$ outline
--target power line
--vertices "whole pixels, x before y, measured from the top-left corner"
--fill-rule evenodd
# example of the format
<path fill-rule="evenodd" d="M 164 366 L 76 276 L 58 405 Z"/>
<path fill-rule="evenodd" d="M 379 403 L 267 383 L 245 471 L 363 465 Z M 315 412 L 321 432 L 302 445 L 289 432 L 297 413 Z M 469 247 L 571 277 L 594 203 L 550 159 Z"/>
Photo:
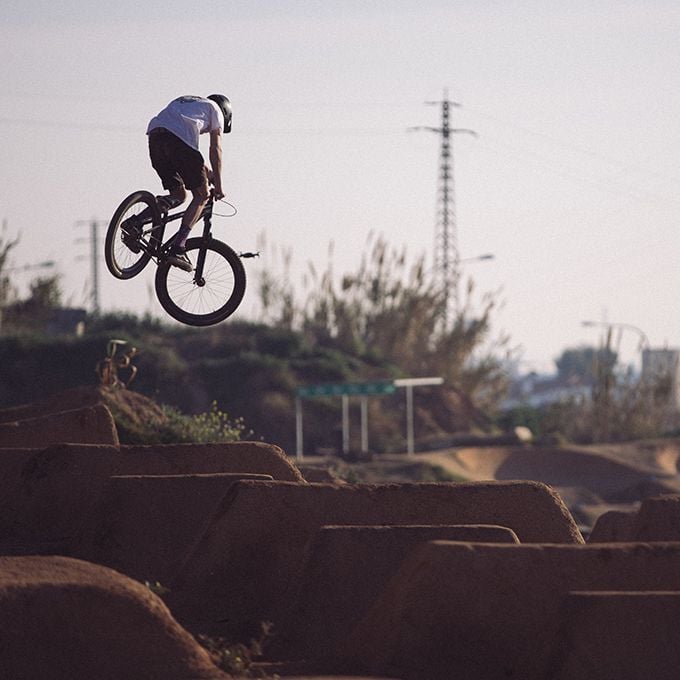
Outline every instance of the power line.
<path fill-rule="evenodd" d="M 69 129 L 97 131 L 140 133 L 139 127 L 117 125 L 78 123 L 63 122 L 51 120 L 21 119 L 5 117 L 0 117 L 0 123 L 14 125 L 30 127 Z"/>
<path fill-rule="evenodd" d="M 283 128 L 271 128 L 245 127 L 239 131 L 240 136 L 259 135 L 320 136 L 381 136 L 402 134 L 400 130 L 396 127 L 392 130 L 381 127 L 338 128 L 326 127 L 311 128 L 307 127 Z M 144 126 L 131 126 L 111 124 L 97 124 L 62 122 L 52 120 L 22 119 L 0 117 L 0 124 L 15 125 L 22 127 L 52 128 L 91 131 L 116 132 L 139 135 L 144 133 Z"/>

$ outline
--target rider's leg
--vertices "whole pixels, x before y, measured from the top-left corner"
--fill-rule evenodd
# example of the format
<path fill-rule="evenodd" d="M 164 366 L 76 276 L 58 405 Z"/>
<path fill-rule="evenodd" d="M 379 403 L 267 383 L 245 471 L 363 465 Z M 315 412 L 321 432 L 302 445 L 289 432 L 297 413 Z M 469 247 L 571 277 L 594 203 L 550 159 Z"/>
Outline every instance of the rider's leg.
<path fill-rule="evenodd" d="M 170 210 L 182 204 L 186 198 L 186 191 L 184 186 L 179 179 L 180 183 L 173 186 L 169 190 L 168 195 L 156 196 L 157 205 L 161 213 L 166 213 Z M 125 233 L 132 234 L 135 238 L 139 236 L 139 232 L 142 225 L 152 217 L 153 213 L 151 208 L 147 206 L 141 213 L 132 216 L 124 221 L 121 226 Z M 132 248 L 135 253 L 140 251 Z M 131 247 L 129 242 L 127 247 Z"/>
<path fill-rule="evenodd" d="M 192 227 L 199 218 L 206 204 L 209 197 L 209 191 L 207 178 L 203 177 L 205 181 L 199 184 L 196 188 L 192 189 L 192 199 L 183 216 L 180 228 L 174 239 L 173 244 L 168 257 L 168 261 L 173 265 L 182 269 L 188 272 L 192 272 L 193 268 L 185 252 L 186 241 Z"/>
<path fill-rule="evenodd" d="M 148 139 L 149 154 L 152 166 L 161 180 L 164 189 L 168 191 L 168 195 L 156 196 L 160 212 L 166 212 L 184 203 L 187 195 L 183 173 L 185 166 L 190 167 L 195 166 L 199 168 L 202 161 L 202 156 L 199 152 L 190 148 L 176 136 L 162 128 L 150 131 Z"/>
<path fill-rule="evenodd" d="M 149 133 L 149 149 L 152 165 L 161 179 L 164 188 L 169 191 L 170 197 L 185 198 L 187 188 L 192 192 L 192 199 L 184 213 L 179 231 L 174 238 L 169 257 L 171 263 L 187 271 L 191 271 L 191 266 L 183 252 L 192 226 L 199 218 L 207 202 L 209 195 L 208 180 L 203 157 L 200 151 L 191 147 L 171 133 L 165 131 L 155 134 Z"/>
<path fill-rule="evenodd" d="M 183 184 L 180 184 L 172 187 L 167 195 L 162 195 L 156 197 L 159 208 L 162 213 L 167 212 L 180 205 L 186 200 L 186 190 Z"/>
<path fill-rule="evenodd" d="M 202 182 L 197 186 L 191 190 L 192 194 L 192 199 L 183 215 L 182 222 L 174 243 L 176 249 L 183 250 L 192 227 L 200 217 L 209 197 L 209 188 L 207 179 L 204 175 Z"/>

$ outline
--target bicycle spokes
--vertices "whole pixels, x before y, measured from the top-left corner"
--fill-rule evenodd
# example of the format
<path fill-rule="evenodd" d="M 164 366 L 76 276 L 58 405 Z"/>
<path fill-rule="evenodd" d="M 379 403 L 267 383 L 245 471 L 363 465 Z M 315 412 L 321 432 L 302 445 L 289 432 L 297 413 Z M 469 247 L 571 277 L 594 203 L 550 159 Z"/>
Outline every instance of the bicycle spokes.
<path fill-rule="evenodd" d="M 147 225 L 157 224 L 159 219 L 155 205 L 155 198 L 148 192 L 135 192 L 125 199 L 114 214 L 107 232 L 105 248 L 105 256 L 108 269 L 116 277 L 122 279 L 128 279 L 138 274 L 146 265 L 150 259 L 154 249 L 151 239 L 156 237 L 152 236 L 153 226 L 147 231 L 143 227 Z"/>
<path fill-rule="evenodd" d="M 222 321 L 235 311 L 243 299 L 246 283 L 245 272 L 240 258 L 229 246 L 211 237 L 212 202 L 205 208 L 201 216 L 203 220 L 203 235 L 186 240 L 186 249 L 193 271 L 185 271 L 169 262 L 167 256 L 173 244 L 175 237 L 163 243 L 164 229 L 169 222 L 181 219 L 184 213 L 160 214 L 156 199 L 150 192 L 140 191 L 129 195 L 116 210 L 107 231 L 105 253 L 107 266 L 113 275 L 120 279 L 127 279 L 137 275 L 153 257 L 158 263 L 155 280 L 155 286 L 159 301 L 165 310 L 174 318 L 184 323 L 197 326 L 207 326 Z"/>
<path fill-rule="evenodd" d="M 220 241 L 212 240 L 205 242 L 201 237 L 187 240 L 187 255 L 196 269 L 193 273 L 184 272 L 166 262 L 158 268 L 156 278 L 156 290 L 160 301 L 165 310 L 174 318 L 187 324 L 202 326 L 219 322 L 231 314 L 241 302 L 245 289 L 245 272 L 238 256 L 227 246 Z"/>

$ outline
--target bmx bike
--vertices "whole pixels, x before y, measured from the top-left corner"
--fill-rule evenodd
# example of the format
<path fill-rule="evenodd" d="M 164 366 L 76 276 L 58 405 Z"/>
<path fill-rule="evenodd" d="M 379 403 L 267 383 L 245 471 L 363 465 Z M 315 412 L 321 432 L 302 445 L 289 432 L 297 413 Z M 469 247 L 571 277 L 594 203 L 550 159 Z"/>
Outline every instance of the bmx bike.
<path fill-rule="evenodd" d="M 129 279 L 139 274 L 152 259 L 157 265 L 154 286 L 160 304 L 169 315 L 178 321 L 193 326 L 206 326 L 219 323 L 234 313 L 243 299 L 246 285 L 246 276 L 241 257 L 255 257 L 256 253 L 237 253 L 230 247 L 212 236 L 213 197 L 208 201 L 199 219 L 204 221 L 202 236 L 188 238 L 185 251 L 193 271 L 185 271 L 171 264 L 168 258 L 175 236 L 163 241 L 167 223 L 182 219 L 184 211 L 172 213 L 161 210 L 155 196 L 147 191 L 136 191 L 129 195 L 115 211 L 108 228 L 105 241 L 105 260 L 110 273 L 118 279 Z"/>

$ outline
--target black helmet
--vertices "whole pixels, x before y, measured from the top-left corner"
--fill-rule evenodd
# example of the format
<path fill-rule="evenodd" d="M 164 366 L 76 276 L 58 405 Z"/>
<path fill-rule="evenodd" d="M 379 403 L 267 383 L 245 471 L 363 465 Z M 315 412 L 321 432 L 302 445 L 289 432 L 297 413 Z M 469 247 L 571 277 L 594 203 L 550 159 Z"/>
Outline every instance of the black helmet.
<path fill-rule="evenodd" d="M 224 132 L 227 133 L 231 132 L 232 122 L 232 110 L 230 102 L 226 96 L 219 94 L 212 94 L 207 97 L 207 99 L 214 101 L 220 108 L 224 116 Z"/>

